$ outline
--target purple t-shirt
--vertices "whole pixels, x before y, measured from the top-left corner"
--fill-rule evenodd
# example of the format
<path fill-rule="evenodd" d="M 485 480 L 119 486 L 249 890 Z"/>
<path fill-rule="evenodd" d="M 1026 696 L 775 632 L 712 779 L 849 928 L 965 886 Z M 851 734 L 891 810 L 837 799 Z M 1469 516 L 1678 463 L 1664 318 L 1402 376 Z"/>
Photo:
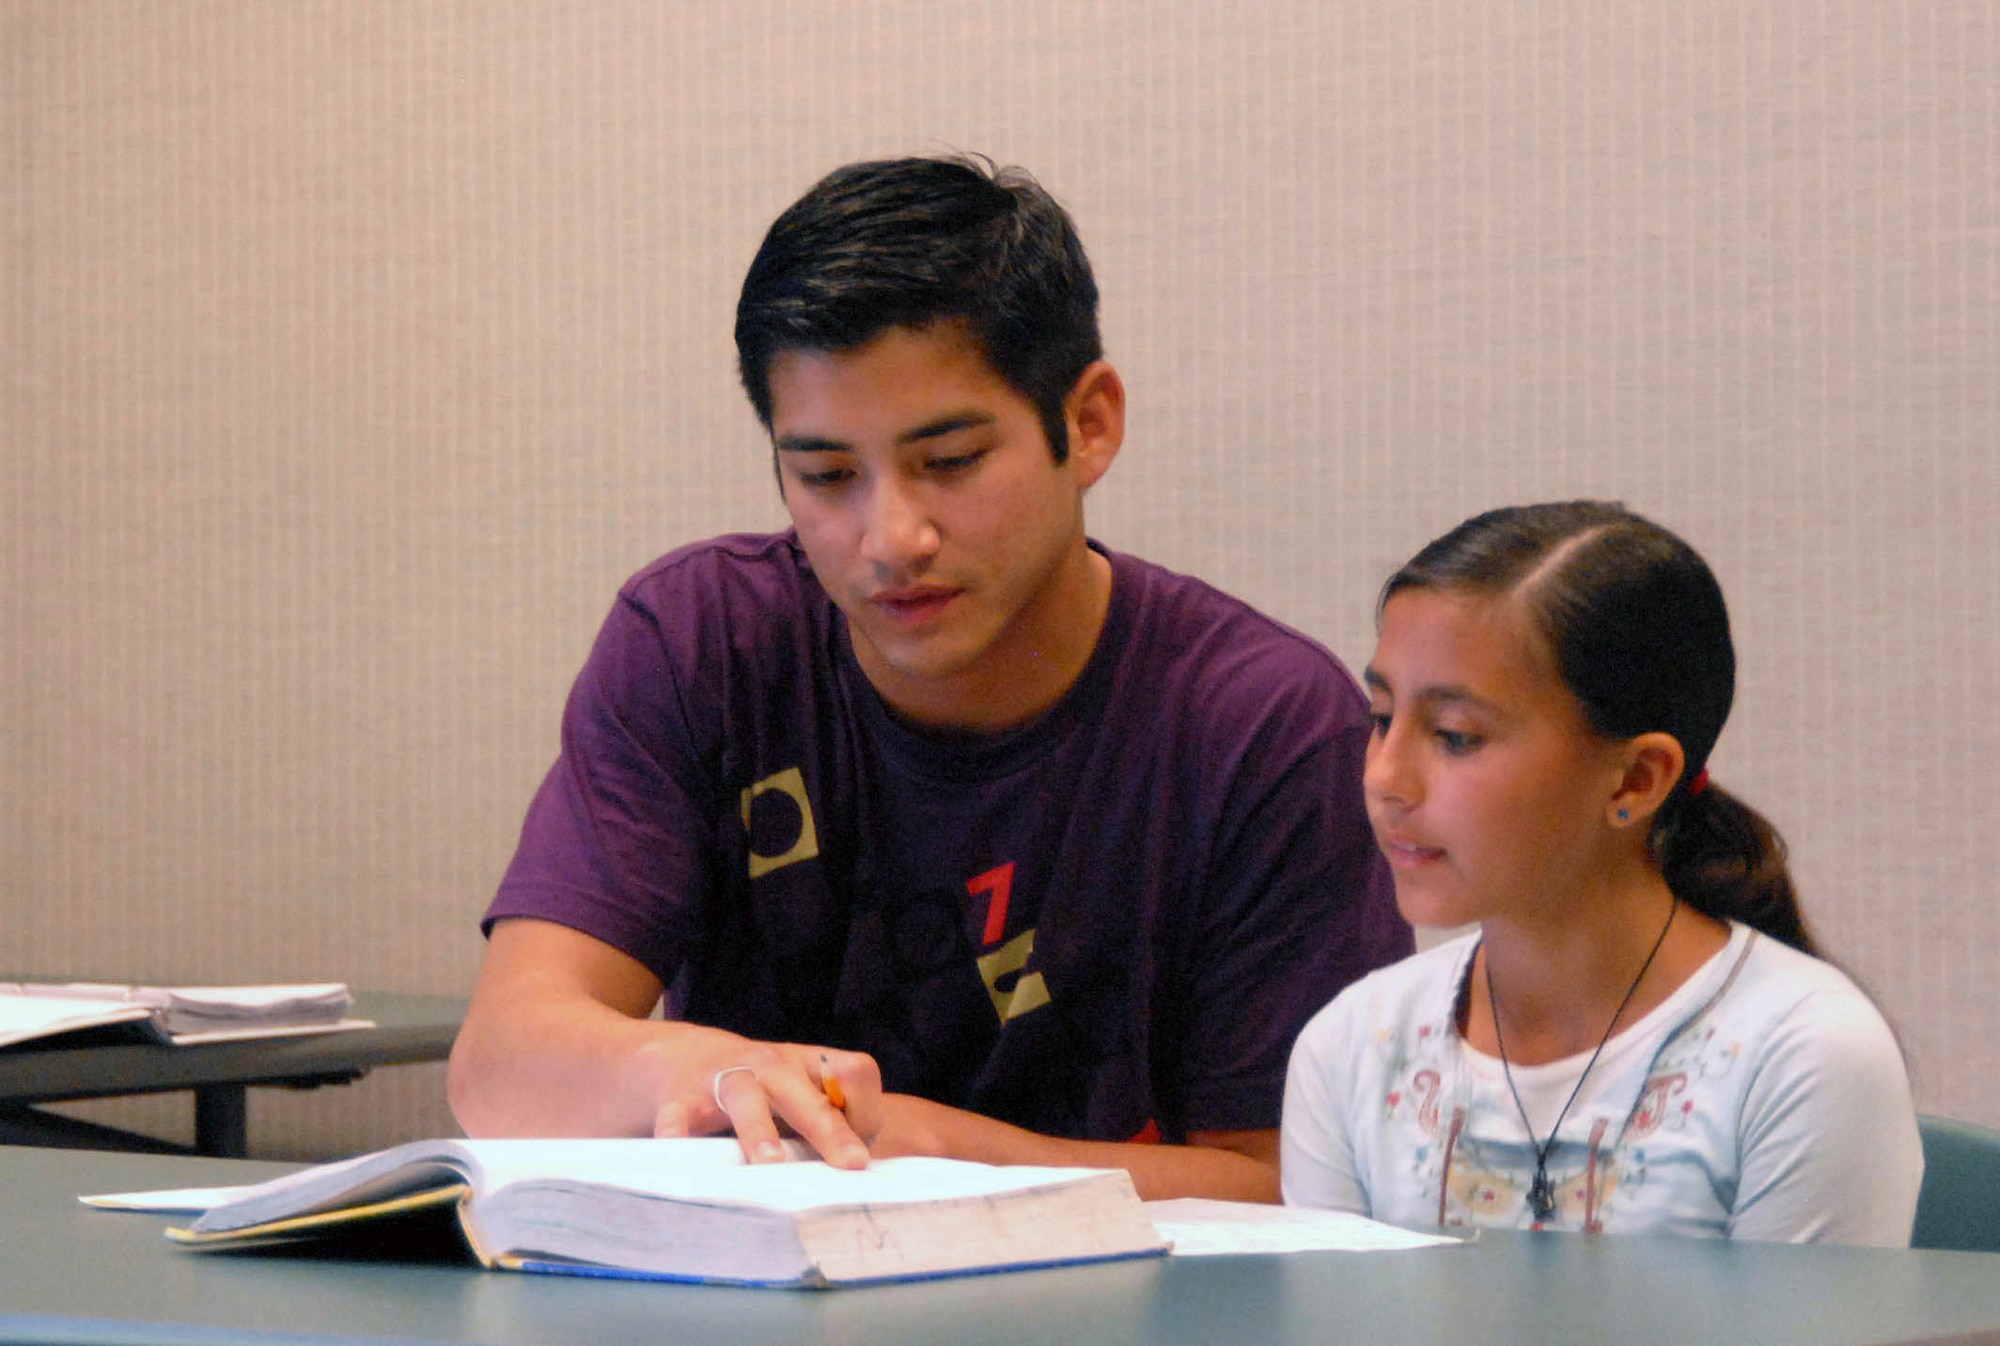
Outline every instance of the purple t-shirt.
<path fill-rule="evenodd" d="M 724 537 L 674 551 L 625 585 L 568 700 L 560 756 L 530 807 L 518 850 L 485 920 L 529 916 L 566 924 L 631 954 L 664 982 L 671 1015 L 764 1039 L 830 1044 L 874 1054 L 890 1091 L 915 1093 L 1056 1136 L 1115 1140 L 1278 1125 L 1287 1055 L 1302 1024 L 1349 981 L 1412 950 L 1365 820 L 1359 789 L 1367 704 L 1351 676 L 1325 648 L 1198 581 L 1110 552 L 1114 581 L 1105 628 L 1078 682 L 1034 724 L 995 737 L 927 733 L 896 718 L 855 663 L 845 623 L 791 534 Z"/>

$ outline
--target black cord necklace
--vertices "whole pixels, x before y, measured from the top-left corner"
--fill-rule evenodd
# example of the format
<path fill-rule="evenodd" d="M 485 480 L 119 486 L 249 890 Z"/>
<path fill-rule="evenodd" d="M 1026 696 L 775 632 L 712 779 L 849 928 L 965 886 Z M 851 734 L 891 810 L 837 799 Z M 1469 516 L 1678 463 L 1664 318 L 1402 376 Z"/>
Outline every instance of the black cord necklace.
<path fill-rule="evenodd" d="M 1536 1169 L 1528 1197 L 1531 1212 L 1538 1223 L 1548 1221 L 1556 1212 L 1555 1193 L 1547 1171 L 1547 1162 L 1561 1125 L 1624 1012 L 1631 1002 L 1671 929 L 1680 902 L 1675 897 L 1660 933 L 1614 1014 L 1544 1141 L 1536 1141 L 1532 1126 L 1513 1079 L 1502 1035 L 1500 1007 L 1494 990 L 1489 958 L 1484 969 L 1498 1052 L 1506 1081 L 1535 1153 Z"/>

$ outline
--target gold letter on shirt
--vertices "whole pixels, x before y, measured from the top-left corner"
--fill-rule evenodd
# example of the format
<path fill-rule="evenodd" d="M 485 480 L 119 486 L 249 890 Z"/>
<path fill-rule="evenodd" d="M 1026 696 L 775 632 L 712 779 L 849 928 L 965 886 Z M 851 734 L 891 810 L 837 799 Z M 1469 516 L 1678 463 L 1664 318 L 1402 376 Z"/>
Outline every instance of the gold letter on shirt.
<path fill-rule="evenodd" d="M 1032 954 L 1035 930 L 1029 929 L 997 950 L 978 959 L 977 966 L 986 985 L 1000 1019 L 1004 1022 L 1047 1004 L 1051 998 L 1041 972 L 1028 973 L 1019 977 L 1010 988 L 1002 990 L 998 984 L 1003 978 L 1022 969 Z"/>
<path fill-rule="evenodd" d="M 818 853 L 815 822 L 800 768 L 795 767 L 781 770 L 742 791 L 741 810 L 746 833 L 750 830 L 752 803 L 756 797 L 768 791 L 776 791 L 788 797 L 796 804 L 800 820 L 798 837 L 789 849 L 779 854 L 767 855 L 756 852 L 754 834 L 751 839 L 748 861 L 748 877 L 753 879 L 793 863 L 816 857 Z"/>

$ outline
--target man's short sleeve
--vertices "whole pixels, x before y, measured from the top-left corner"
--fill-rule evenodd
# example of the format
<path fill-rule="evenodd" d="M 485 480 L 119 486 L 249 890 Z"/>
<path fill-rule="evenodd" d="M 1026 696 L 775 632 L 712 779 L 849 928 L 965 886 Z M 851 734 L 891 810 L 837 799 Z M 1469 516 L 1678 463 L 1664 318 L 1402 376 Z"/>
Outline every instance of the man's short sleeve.
<path fill-rule="evenodd" d="M 1200 732 L 1210 789 L 1217 794 L 1207 872 L 1201 878 L 1187 985 L 1187 1026 L 1177 1064 L 1180 1111 L 1187 1130 L 1264 1128 L 1278 1126 L 1286 1063 L 1305 1022 L 1350 982 L 1413 951 L 1413 935 L 1395 907 L 1392 884 L 1366 819 L 1360 783 L 1368 735 L 1367 705 L 1353 679 L 1323 647 L 1258 617 L 1259 638 L 1236 633 L 1202 671 L 1205 704 L 1189 708 L 1209 721 Z"/>
<path fill-rule="evenodd" d="M 561 751 L 528 810 L 517 851 L 484 920 L 484 928 L 510 917 L 535 917 L 572 927 L 628 953 L 670 984 L 696 938 L 702 895 L 709 891 L 717 800 L 715 750 L 690 729 L 676 665 L 658 618 L 627 589 L 613 607 L 569 696 L 562 721 Z"/>

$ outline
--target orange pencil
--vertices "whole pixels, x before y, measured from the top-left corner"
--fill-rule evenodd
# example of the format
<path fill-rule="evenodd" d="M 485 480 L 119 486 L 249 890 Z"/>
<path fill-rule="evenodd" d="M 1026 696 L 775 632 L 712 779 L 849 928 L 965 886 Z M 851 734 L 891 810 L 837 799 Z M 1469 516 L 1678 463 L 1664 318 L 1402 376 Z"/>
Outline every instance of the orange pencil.
<path fill-rule="evenodd" d="M 821 1084 L 828 1101 L 837 1109 L 844 1111 L 846 1106 L 844 1092 L 837 1078 L 832 1071 L 826 1055 L 822 1053 L 820 1057 L 822 1066 Z"/>

